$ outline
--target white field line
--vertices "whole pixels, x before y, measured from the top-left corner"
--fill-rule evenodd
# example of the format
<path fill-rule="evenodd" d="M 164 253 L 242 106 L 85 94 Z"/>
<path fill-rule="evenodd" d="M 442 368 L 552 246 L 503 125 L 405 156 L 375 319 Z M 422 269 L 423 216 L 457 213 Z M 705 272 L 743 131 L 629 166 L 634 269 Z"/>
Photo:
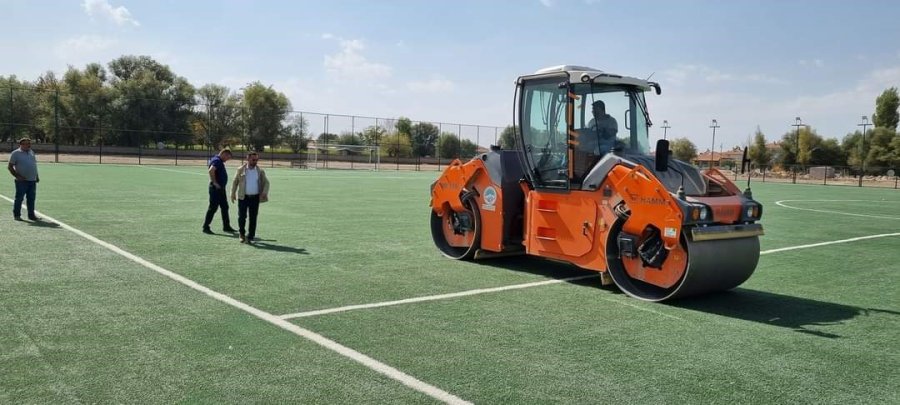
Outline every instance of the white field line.
<path fill-rule="evenodd" d="M 290 319 L 308 317 L 355 310 L 375 308 L 407 304 L 430 301 L 441 300 L 474 295 L 519 289 L 555 284 L 571 281 L 579 280 L 598 276 L 598 274 L 593 274 L 560 279 L 556 279 L 537 282 L 511 285 L 499 287 L 476 289 L 453 293 L 418 297 L 398 300 L 366 304 L 352 305 L 340 307 L 288 314 L 279 316 L 282 319 Z"/>
<path fill-rule="evenodd" d="M 258 318 L 313 342 L 361 364 L 383 375 L 437 400 L 450 404 L 469 404 L 471 403 L 409 375 L 399 370 L 307 329 L 306 329 L 226 295 L 210 289 L 200 284 L 139 257 L 122 249 L 41 213 L 48 220 L 55 222 L 61 227 L 128 259 L 199 292 L 219 301 L 248 313 Z M 0 194 L 0 198 L 13 202 L 10 198 Z"/>
<path fill-rule="evenodd" d="M 772 249 L 760 252 L 761 255 L 801 249 L 817 247 L 829 245 L 853 242 L 863 240 L 888 237 L 900 236 L 900 233 L 889 233 L 885 234 L 878 234 L 839 240 L 816 243 L 812 244 L 802 245 L 780 248 Z"/>
<path fill-rule="evenodd" d="M 594 277 L 599 275 L 588 275 L 561 279 L 511 285 L 500 287 L 469 290 L 460 292 L 418 297 L 398 300 L 366 304 L 361 304 L 287 314 L 278 316 L 282 319 L 294 319 L 357 310 L 384 307 L 439 300 L 475 295 L 548 285 Z M 872 235 L 839 240 L 779 248 L 761 251 L 759 255 L 764 255 L 786 251 L 796 250 L 877 238 L 900 236 L 900 232 L 884 234 Z M 632 303 L 603 297 L 604 300 L 674 319 L 684 320 L 676 316 L 664 313 Z"/>
<path fill-rule="evenodd" d="M 774 202 L 775 204 L 782 207 L 791 209 L 809 211 L 823 213 L 844 215 L 853 216 L 872 218 L 885 219 L 900 220 L 900 217 L 851 213 L 838 211 L 796 207 L 784 204 L 788 202 L 871 202 L 875 203 L 894 202 L 896 201 L 860 200 L 782 200 Z"/>

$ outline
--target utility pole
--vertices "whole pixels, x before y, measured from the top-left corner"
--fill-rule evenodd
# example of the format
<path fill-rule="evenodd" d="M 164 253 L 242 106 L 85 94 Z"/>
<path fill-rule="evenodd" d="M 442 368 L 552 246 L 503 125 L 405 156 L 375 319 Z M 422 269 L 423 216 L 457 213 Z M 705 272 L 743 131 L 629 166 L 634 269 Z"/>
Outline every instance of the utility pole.
<path fill-rule="evenodd" d="M 716 129 L 721 127 L 718 124 L 717 119 L 712 119 L 711 123 L 710 128 L 712 128 L 712 145 L 710 151 L 710 157 L 709 168 L 713 167 L 715 144 L 715 137 Z"/>
<path fill-rule="evenodd" d="M 667 129 L 671 128 L 667 120 L 664 120 L 663 123 L 662 127 L 664 130 L 664 139 L 667 139 Z"/>
<path fill-rule="evenodd" d="M 866 137 L 866 130 L 867 126 L 874 125 L 869 122 L 867 115 L 861 117 L 862 122 L 858 126 L 863 126 L 862 135 L 862 140 L 859 149 L 860 149 L 861 171 L 859 179 L 859 187 L 863 186 L 862 185 L 862 179 L 865 172 L 866 167 L 866 158 L 864 155 L 865 150 L 864 146 Z"/>
<path fill-rule="evenodd" d="M 795 144 L 796 148 L 795 153 L 795 157 L 796 163 L 800 163 L 799 155 L 800 149 L 799 140 L 800 132 L 800 128 L 804 126 L 800 117 L 795 117 L 795 124 L 790 125 L 797 128 L 796 135 L 796 139 Z"/>

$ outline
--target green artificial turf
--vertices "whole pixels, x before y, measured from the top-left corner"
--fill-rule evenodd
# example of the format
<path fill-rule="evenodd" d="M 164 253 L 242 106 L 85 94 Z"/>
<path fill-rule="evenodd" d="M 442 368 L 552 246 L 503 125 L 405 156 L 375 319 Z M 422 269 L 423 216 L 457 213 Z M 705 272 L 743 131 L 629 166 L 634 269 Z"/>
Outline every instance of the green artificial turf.
<path fill-rule="evenodd" d="M 596 279 L 465 297 L 295 319 L 297 323 L 465 399 L 477 402 L 773 403 L 897 403 L 900 315 L 900 236 L 764 254 L 754 276 L 735 291 L 664 304 L 644 303 L 625 296 L 613 288 L 600 288 Z M 176 283 L 65 230 L 18 223 L 0 215 L 4 239 L 0 253 L 0 402 L 428 402 L 429 398 L 316 345 Z M 436 172 L 395 172 L 270 170 L 272 201 L 261 206 L 257 246 L 240 245 L 234 235 L 222 233 L 218 215 L 211 236 L 199 232 L 206 207 L 206 178 L 202 168 L 165 166 L 45 165 L 38 191 L 38 210 L 208 287 L 275 315 L 509 285 L 586 274 L 571 266 L 525 257 L 471 263 L 445 260 L 432 245 L 428 223 L 428 188 Z M 833 186 L 754 183 L 754 195 L 764 206 L 762 250 L 900 231 L 900 191 Z M 774 204 L 784 199 L 791 206 L 835 213 L 791 209 Z M 236 229 L 236 204 L 231 207 L 232 224 Z"/>

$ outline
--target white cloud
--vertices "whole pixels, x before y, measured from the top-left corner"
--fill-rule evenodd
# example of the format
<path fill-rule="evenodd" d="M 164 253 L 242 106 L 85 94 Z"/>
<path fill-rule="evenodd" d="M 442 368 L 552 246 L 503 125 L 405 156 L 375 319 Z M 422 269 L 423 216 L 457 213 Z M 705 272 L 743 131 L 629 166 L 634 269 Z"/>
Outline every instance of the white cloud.
<path fill-rule="evenodd" d="M 803 59 L 797 62 L 802 66 L 815 66 L 813 67 L 821 68 L 825 66 L 824 60 L 816 58 L 818 59 L 808 60 Z"/>
<path fill-rule="evenodd" d="M 135 26 L 140 26 L 140 23 L 132 17 L 128 9 L 123 6 L 114 7 L 106 0 L 83 0 L 82 7 L 90 17 L 99 16 L 110 20 L 120 26 L 128 24 Z"/>
<path fill-rule="evenodd" d="M 555 3 L 555 0 L 539 0 L 542 5 L 546 7 L 553 7 Z"/>
<path fill-rule="evenodd" d="M 365 50 L 365 46 L 362 41 L 357 39 L 349 40 L 339 38 L 329 34 L 325 34 L 322 39 L 338 39 L 340 46 L 340 51 L 334 54 L 325 56 L 324 61 L 324 67 L 328 73 L 345 79 L 350 78 L 357 80 L 382 79 L 391 77 L 392 73 L 392 68 L 385 64 L 370 61 L 361 52 Z"/>
<path fill-rule="evenodd" d="M 94 35 L 83 35 L 78 37 L 68 39 L 56 46 L 55 51 L 56 56 L 60 58 L 68 61 L 76 57 L 81 57 L 89 55 L 95 55 L 111 48 L 118 44 L 118 40 L 111 38 L 107 38 Z"/>
<path fill-rule="evenodd" d="M 407 88 L 411 91 L 421 93 L 445 93 L 452 92 L 456 87 L 455 83 L 446 79 L 438 77 L 435 77 L 429 80 L 417 81 L 411 81 L 407 83 Z"/>

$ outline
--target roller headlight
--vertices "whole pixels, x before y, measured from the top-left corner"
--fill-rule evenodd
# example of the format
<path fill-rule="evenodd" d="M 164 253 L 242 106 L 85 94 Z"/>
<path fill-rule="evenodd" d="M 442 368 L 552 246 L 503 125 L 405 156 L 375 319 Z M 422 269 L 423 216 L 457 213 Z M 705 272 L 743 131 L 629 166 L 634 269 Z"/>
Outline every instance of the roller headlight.
<path fill-rule="evenodd" d="M 746 217 L 749 218 L 758 218 L 759 216 L 759 206 L 757 205 L 748 205 L 745 210 Z"/>
<path fill-rule="evenodd" d="M 707 220 L 709 215 L 709 211 L 707 207 L 705 206 L 704 206 L 699 209 L 699 219 L 702 220 Z"/>

